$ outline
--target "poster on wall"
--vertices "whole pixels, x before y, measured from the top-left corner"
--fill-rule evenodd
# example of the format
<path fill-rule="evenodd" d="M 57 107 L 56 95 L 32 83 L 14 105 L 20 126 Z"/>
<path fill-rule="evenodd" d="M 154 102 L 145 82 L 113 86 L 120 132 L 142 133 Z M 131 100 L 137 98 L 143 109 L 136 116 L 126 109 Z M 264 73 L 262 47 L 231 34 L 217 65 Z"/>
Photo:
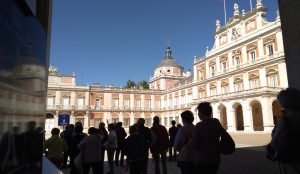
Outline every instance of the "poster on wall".
<path fill-rule="evenodd" d="M 58 126 L 65 126 L 65 125 L 70 123 L 70 115 L 59 115 L 58 118 Z"/>

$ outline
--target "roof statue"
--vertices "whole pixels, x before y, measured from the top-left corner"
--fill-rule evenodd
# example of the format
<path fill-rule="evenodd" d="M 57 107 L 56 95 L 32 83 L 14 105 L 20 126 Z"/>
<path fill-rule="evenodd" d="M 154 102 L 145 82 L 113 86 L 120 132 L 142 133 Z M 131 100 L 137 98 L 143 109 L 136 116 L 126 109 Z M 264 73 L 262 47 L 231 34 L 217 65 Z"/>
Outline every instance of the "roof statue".
<path fill-rule="evenodd" d="M 276 11 L 277 17 L 276 15 L 276 20 L 280 21 L 280 14 L 279 10 Z"/>
<path fill-rule="evenodd" d="M 262 0 L 257 0 L 257 4 L 256 7 L 259 8 L 263 7 Z"/>
<path fill-rule="evenodd" d="M 243 8 L 242 12 L 242 16 L 245 16 L 245 10 Z"/>
<path fill-rule="evenodd" d="M 221 27 L 220 21 L 218 20 L 216 20 L 216 32 L 217 30 L 218 32 Z"/>
<path fill-rule="evenodd" d="M 206 50 L 206 56 L 209 52 L 209 47 L 207 45 Z"/>
<path fill-rule="evenodd" d="M 237 3 L 234 3 L 234 16 L 239 16 L 239 7 Z"/>

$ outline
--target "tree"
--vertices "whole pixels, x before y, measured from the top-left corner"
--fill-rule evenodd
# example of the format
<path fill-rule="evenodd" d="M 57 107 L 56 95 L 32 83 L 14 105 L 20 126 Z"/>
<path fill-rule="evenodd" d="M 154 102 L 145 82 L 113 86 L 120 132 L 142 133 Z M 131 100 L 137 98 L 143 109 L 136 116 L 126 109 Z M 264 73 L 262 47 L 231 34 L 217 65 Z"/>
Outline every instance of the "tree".
<path fill-rule="evenodd" d="M 126 86 L 123 87 L 128 88 L 133 88 L 137 87 L 136 83 L 134 81 L 130 80 L 129 79 L 126 83 Z"/>
<path fill-rule="evenodd" d="M 138 85 L 139 88 L 148 89 L 149 89 L 149 85 L 147 81 L 145 80 L 143 80 L 139 82 Z"/>

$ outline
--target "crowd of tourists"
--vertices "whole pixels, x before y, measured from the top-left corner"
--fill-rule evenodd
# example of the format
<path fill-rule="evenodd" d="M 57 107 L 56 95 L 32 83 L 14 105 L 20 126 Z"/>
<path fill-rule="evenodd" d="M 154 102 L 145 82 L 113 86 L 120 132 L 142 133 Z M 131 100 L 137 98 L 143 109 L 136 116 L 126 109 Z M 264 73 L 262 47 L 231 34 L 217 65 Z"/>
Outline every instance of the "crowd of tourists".
<path fill-rule="evenodd" d="M 157 115 L 153 119 L 153 124 L 151 128 L 145 127 L 145 121 L 142 117 L 133 125 L 129 127 L 129 135 L 125 132 L 121 122 L 107 125 L 108 131 L 106 130 L 105 123 L 101 122 L 98 128 L 92 127 L 88 128 L 88 135 L 84 133 L 82 123 L 78 122 L 74 125 L 66 125 L 65 129 L 61 134 L 58 128 L 53 128 L 51 132 L 52 136 L 44 142 L 44 151 L 50 161 L 59 168 L 66 167 L 69 158 L 70 174 L 88 174 L 91 167 L 94 174 L 104 174 L 104 158 L 106 150 L 109 167 L 107 174 L 113 174 L 115 167 L 123 167 L 124 172 L 129 170 L 130 174 L 147 174 L 148 170 L 148 165 L 149 151 L 151 152 L 155 166 L 155 174 L 167 174 L 167 152 L 169 152 L 169 161 L 176 161 L 177 165 L 180 169 L 182 174 L 217 174 L 221 159 L 221 154 L 232 154 L 235 150 L 235 144 L 232 138 L 223 127 L 218 119 L 212 117 L 212 108 L 209 102 L 202 102 L 197 106 L 198 116 L 201 121 L 194 125 L 194 116 L 192 112 L 187 110 L 181 113 L 181 117 L 183 125 L 176 125 L 174 119 L 171 123 L 172 125 L 168 132 L 165 126 L 160 124 L 160 119 Z M 291 151 L 285 152 L 291 146 L 290 141 L 295 145 L 299 145 L 299 138 L 293 140 L 294 136 L 298 136 L 300 120 L 299 117 L 299 103 L 291 102 L 296 96 L 300 97 L 299 91 L 288 89 L 279 93 L 278 99 L 283 109 L 283 118 L 275 127 L 272 134 L 272 141 L 267 147 L 267 157 L 272 160 L 285 164 L 290 164 L 292 160 L 295 170 L 299 165 L 299 158 L 295 159 L 290 159 L 285 154 L 291 155 Z"/>

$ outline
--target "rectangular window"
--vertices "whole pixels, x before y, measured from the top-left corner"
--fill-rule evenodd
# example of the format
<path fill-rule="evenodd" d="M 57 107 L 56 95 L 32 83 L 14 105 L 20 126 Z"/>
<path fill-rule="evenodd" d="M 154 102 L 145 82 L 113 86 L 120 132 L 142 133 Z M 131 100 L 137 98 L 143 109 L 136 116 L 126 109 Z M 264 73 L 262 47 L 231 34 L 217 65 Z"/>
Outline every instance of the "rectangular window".
<path fill-rule="evenodd" d="M 203 74 L 203 70 L 200 70 L 199 73 L 199 77 L 200 81 L 204 80 Z"/>
<path fill-rule="evenodd" d="M 216 88 L 211 88 L 210 91 L 210 96 L 215 96 L 216 94 Z"/>
<path fill-rule="evenodd" d="M 236 68 L 240 68 L 240 59 L 241 58 L 237 57 L 235 59 Z"/>
<path fill-rule="evenodd" d="M 95 102 L 95 109 L 100 109 L 100 99 L 96 99 Z"/>
<path fill-rule="evenodd" d="M 270 45 L 267 45 L 268 56 L 272 56 L 274 53 L 273 44 L 268 44 Z"/>
<path fill-rule="evenodd" d="M 151 108 L 151 100 L 145 100 L 145 108 L 149 108 L 147 109 Z"/>
<path fill-rule="evenodd" d="M 179 101 L 178 97 L 175 97 L 175 105 L 179 105 Z"/>
<path fill-rule="evenodd" d="M 155 108 L 159 109 L 161 106 L 160 107 L 161 103 L 160 100 L 155 100 Z"/>
<path fill-rule="evenodd" d="M 190 94 L 188 94 L 188 103 L 191 103 L 192 101 L 192 95 Z"/>
<path fill-rule="evenodd" d="M 222 62 L 222 72 L 225 73 L 227 72 L 227 63 L 226 62 Z"/>
<path fill-rule="evenodd" d="M 259 87 L 259 82 L 258 78 L 254 79 L 251 79 L 250 82 L 250 89 L 254 89 Z"/>
<path fill-rule="evenodd" d="M 214 77 L 215 73 L 215 66 L 213 65 L 211 66 L 210 67 L 210 76 L 213 77 Z"/>
<path fill-rule="evenodd" d="M 125 109 L 129 109 L 130 107 L 130 100 L 128 99 L 124 99 L 124 107 Z"/>
<path fill-rule="evenodd" d="M 202 89 L 200 92 L 199 90 L 199 96 L 197 97 L 201 98 L 204 98 L 205 97 L 204 92 Z"/>
<path fill-rule="evenodd" d="M 181 104 L 185 104 L 185 95 L 182 95 L 181 98 Z"/>
<path fill-rule="evenodd" d="M 113 99 L 112 102 L 112 106 L 114 109 L 118 109 L 119 105 L 119 99 Z"/>
<path fill-rule="evenodd" d="M 223 87 L 222 85 L 222 94 L 227 94 L 228 92 L 228 85 L 224 85 Z"/>
<path fill-rule="evenodd" d="M 140 108 L 141 106 L 141 100 L 135 100 L 134 104 L 136 108 Z"/>
<path fill-rule="evenodd" d="M 78 98 L 77 103 L 78 110 L 79 109 L 83 109 L 84 105 L 84 98 Z"/>
<path fill-rule="evenodd" d="M 67 98 L 63 98 L 63 109 L 67 109 L 69 106 L 69 97 Z"/>
<path fill-rule="evenodd" d="M 242 91 L 243 90 L 242 87 L 242 83 L 240 81 L 239 83 L 235 83 L 235 91 L 238 92 Z"/>
<path fill-rule="evenodd" d="M 54 102 L 54 98 L 52 97 L 48 97 L 47 100 L 47 108 L 53 108 Z"/>
<path fill-rule="evenodd" d="M 251 63 L 254 63 L 256 58 L 255 51 L 250 51 L 249 54 Z"/>
<path fill-rule="evenodd" d="M 168 118 L 166 117 L 164 117 L 164 126 L 168 126 Z"/>
<path fill-rule="evenodd" d="M 270 75 L 268 76 L 269 86 L 272 87 L 277 87 L 277 77 L 274 73 L 274 75 Z"/>

